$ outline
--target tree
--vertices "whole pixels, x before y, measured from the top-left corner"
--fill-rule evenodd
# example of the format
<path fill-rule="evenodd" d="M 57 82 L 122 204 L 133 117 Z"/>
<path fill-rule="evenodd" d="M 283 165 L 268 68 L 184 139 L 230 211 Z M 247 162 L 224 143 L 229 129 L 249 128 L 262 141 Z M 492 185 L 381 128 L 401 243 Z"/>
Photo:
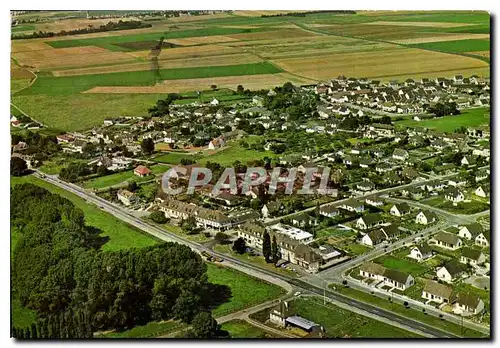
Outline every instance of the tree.
<path fill-rule="evenodd" d="M 264 258 L 265 258 L 266 262 L 270 262 L 271 260 L 271 253 L 272 255 L 271 246 L 271 242 L 269 233 L 266 231 L 265 230 L 263 237 L 263 250 L 262 250 Z"/>
<path fill-rule="evenodd" d="M 406 301 L 402 304 L 406 307 L 408 307 L 409 303 Z"/>
<path fill-rule="evenodd" d="M 195 234 L 198 232 L 196 222 L 196 218 L 195 220 L 194 216 L 190 216 L 187 218 L 182 220 L 181 224 L 180 225 L 184 232 L 185 232 L 188 234 Z"/>
<path fill-rule="evenodd" d="M 279 255 L 278 247 L 276 237 L 277 236 L 273 235 L 271 249 L 271 254 L 273 263 L 276 264 L 280 258 Z"/>
<path fill-rule="evenodd" d="M 159 211 L 154 211 L 156 212 L 152 212 L 149 216 L 150 219 L 156 223 L 161 224 L 168 222 L 168 220 L 163 212 Z"/>
<path fill-rule="evenodd" d="M 135 192 L 137 190 L 138 186 L 137 182 L 134 180 L 130 180 L 129 182 L 128 180 L 127 190 L 131 192 Z"/>
<path fill-rule="evenodd" d="M 209 87 L 214 91 L 217 89 L 217 85 L 213 84 Z"/>
<path fill-rule="evenodd" d="M 24 175 L 27 171 L 28 167 L 26 161 L 21 158 L 17 157 L 12 157 L 11 160 L 10 169 L 11 175 L 16 176 L 20 176 Z"/>
<path fill-rule="evenodd" d="M 347 286 L 347 282 L 348 284 L 347 280 L 343 280 L 342 283 L 346 288 Z"/>
<path fill-rule="evenodd" d="M 212 317 L 211 313 L 207 312 L 203 312 L 196 314 L 192 322 L 192 326 L 191 330 L 194 337 L 198 339 L 204 339 L 217 338 L 219 330 L 219 326 L 216 320 Z"/>
<path fill-rule="evenodd" d="M 244 239 L 240 237 L 234 241 L 232 248 L 233 251 L 238 253 L 240 254 L 244 254 L 246 251 L 246 243 Z"/>
<path fill-rule="evenodd" d="M 242 85 L 238 85 L 237 88 L 237 93 L 239 94 L 243 94 L 244 92 L 244 87 Z"/>
<path fill-rule="evenodd" d="M 148 155 L 149 155 L 154 152 L 154 147 L 155 147 L 153 139 L 149 138 L 146 138 L 142 140 L 141 145 L 142 152 Z"/>
<path fill-rule="evenodd" d="M 219 232 L 215 235 L 215 239 L 218 243 L 222 244 L 226 244 L 228 242 L 229 238 L 229 237 L 226 233 L 220 232 Z"/>
<path fill-rule="evenodd" d="M 385 124 L 392 124 L 392 120 L 390 116 L 384 116 L 380 119 L 380 123 Z"/>

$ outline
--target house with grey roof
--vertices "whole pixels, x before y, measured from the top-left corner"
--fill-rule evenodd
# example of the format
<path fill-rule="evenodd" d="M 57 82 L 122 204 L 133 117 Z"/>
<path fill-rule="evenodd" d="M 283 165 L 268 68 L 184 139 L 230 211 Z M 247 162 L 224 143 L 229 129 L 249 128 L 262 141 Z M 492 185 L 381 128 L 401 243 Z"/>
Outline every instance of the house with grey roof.
<path fill-rule="evenodd" d="M 427 280 L 422 292 L 421 298 L 440 304 L 443 303 L 452 303 L 455 298 L 453 292 L 453 288 L 444 284 L 442 284 L 432 280 Z"/>
<path fill-rule="evenodd" d="M 455 234 L 442 231 L 439 231 L 432 239 L 436 240 L 436 245 L 443 248 L 453 250 L 455 250 L 461 247 L 463 243 L 461 239 Z"/>
<path fill-rule="evenodd" d="M 433 256 L 433 254 L 432 250 L 427 243 L 422 243 L 422 244 L 414 246 L 410 249 L 410 253 L 408 256 L 420 262 L 428 259 Z"/>
<path fill-rule="evenodd" d="M 451 261 L 446 262 L 443 266 L 438 268 L 436 272 L 437 277 L 441 280 L 450 283 L 452 282 L 465 273 L 465 270 L 463 266 L 455 260 L 451 260 Z"/>
<path fill-rule="evenodd" d="M 476 315 L 480 313 L 484 310 L 484 302 L 476 295 L 470 293 L 458 292 L 456 300 L 454 307 L 454 312 L 462 314 L 469 314 Z"/>
<path fill-rule="evenodd" d="M 464 264 L 468 264 L 474 266 L 478 266 L 484 263 L 486 259 L 486 258 L 482 251 L 477 249 L 469 248 L 464 248 L 460 257 L 460 262 Z"/>
<path fill-rule="evenodd" d="M 464 238 L 468 240 L 472 240 L 474 239 L 484 230 L 481 224 L 477 223 L 472 223 L 465 225 L 461 226 L 458 232 L 458 236 L 462 238 Z"/>

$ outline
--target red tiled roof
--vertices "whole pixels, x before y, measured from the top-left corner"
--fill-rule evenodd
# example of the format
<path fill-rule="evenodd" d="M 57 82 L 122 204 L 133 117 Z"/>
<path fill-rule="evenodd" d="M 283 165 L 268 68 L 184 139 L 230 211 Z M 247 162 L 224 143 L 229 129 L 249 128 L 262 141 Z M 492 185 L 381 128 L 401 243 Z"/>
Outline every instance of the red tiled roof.
<path fill-rule="evenodd" d="M 146 175 L 151 173 L 151 171 L 146 167 L 142 165 L 139 165 L 136 169 L 135 167 L 134 173 L 137 173 L 141 175 Z"/>

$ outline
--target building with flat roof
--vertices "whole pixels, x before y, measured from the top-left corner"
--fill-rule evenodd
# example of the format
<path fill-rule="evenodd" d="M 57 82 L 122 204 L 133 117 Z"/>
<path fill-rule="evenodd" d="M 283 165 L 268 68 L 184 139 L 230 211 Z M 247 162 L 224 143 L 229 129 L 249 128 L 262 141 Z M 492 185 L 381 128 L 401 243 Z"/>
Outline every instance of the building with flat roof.
<path fill-rule="evenodd" d="M 313 240 L 313 235 L 310 233 L 295 227 L 290 226 L 279 223 L 275 225 L 270 226 L 269 229 L 273 232 L 283 235 L 291 239 L 299 242 L 305 244 Z"/>

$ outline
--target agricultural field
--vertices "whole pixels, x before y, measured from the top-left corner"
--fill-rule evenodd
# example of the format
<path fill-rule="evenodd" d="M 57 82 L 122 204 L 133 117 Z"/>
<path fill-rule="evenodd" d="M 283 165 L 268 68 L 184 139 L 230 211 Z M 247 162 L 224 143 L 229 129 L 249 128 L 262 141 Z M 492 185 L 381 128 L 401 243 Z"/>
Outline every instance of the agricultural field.
<path fill-rule="evenodd" d="M 354 338 L 358 337 L 383 338 L 398 337 L 403 338 L 416 338 L 422 336 L 397 327 L 366 317 L 359 315 L 329 303 L 323 305 L 322 300 L 317 297 L 312 298 L 301 298 L 291 302 L 291 307 L 297 311 L 297 315 L 317 323 L 323 326 L 328 338 Z"/>
<path fill-rule="evenodd" d="M 397 121 L 395 125 L 399 125 L 409 127 L 423 127 L 442 132 L 453 132 L 460 127 L 477 127 L 483 125 L 490 125 L 490 108 L 475 108 L 471 109 L 463 110 L 460 115 L 440 117 L 440 118 L 425 119 L 420 121 L 408 120 Z"/>
<path fill-rule="evenodd" d="M 444 41 L 438 42 L 431 42 L 412 45 L 410 46 L 414 47 L 421 48 L 432 50 L 436 50 L 445 52 L 460 53 L 478 51 L 490 51 L 490 40 L 483 40 L 471 39 L 469 40 Z"/>
<path fill-rule="evenodd" d="M 152 175 L 145 177 L 139 177 L 134 174 L 133 169 L 128 171 L 120 172 L 95 178 L 88 181 L 84 184 L 85 187 L 91 189 L 100 189 L 114 186 L 118 185 L 123 184 L 129 181 L 143 182 L 145 181 L 154 180 L 155 177 Z M 169 168 L 169 166 L 163 165 L 153 165 L 148 167 L 154 175 L 159 175 L 165 173 Z"/>
<path fill-rule="evenodd" d="M 150 22 L 153 27 L 37 39 L 13 40 L 11 57 L 18 63 L 11 66 L 12 77 L 20 80 L 12 84 L 12 102 L 33 118 L 52 128 L 62 131 L 74 131 L 86 129 L 99 124 L 107 117 L 146 115 L 149 107 L 168 93 L 180 93 L 207 89 L 211 84 L 234 90 L 240 84 L 251 90 L 275 87 L 289 81 L 297 85 L 312 84 L 340 75 L 383 80 L 461 75 L 489 76 L 489 16 L 488 12 L 470 11 L 448 12 L 444 11 L 418 12 L 359 11 L 355 14 L 319 13 L 290 16 L 284 11 L 237 11 L 232 13 L 173 18 L 158 18 Z M 72 12 L 45 12 L 38 14 L 44 20 L 39 23 L 14 27 L 13 32 L 26 32 L 30 30 L 67 30 L 86 27 L 89 23 L 84 11 Z M 165 40 L 158 56 L 159 74 L 151 73 L 151 49 L 161 37 Z M 100 25 L 114 19 L 93 19 L 93 25 Z M 26 69 L 28 66 L 38 77 L 31 87 L 26 84 L 35 76 Z M 261 17 L 262 14 L 284 13 L 275 17 Z M 35 14 L 26 14 L 19 18 L 32 18 Z"/>

